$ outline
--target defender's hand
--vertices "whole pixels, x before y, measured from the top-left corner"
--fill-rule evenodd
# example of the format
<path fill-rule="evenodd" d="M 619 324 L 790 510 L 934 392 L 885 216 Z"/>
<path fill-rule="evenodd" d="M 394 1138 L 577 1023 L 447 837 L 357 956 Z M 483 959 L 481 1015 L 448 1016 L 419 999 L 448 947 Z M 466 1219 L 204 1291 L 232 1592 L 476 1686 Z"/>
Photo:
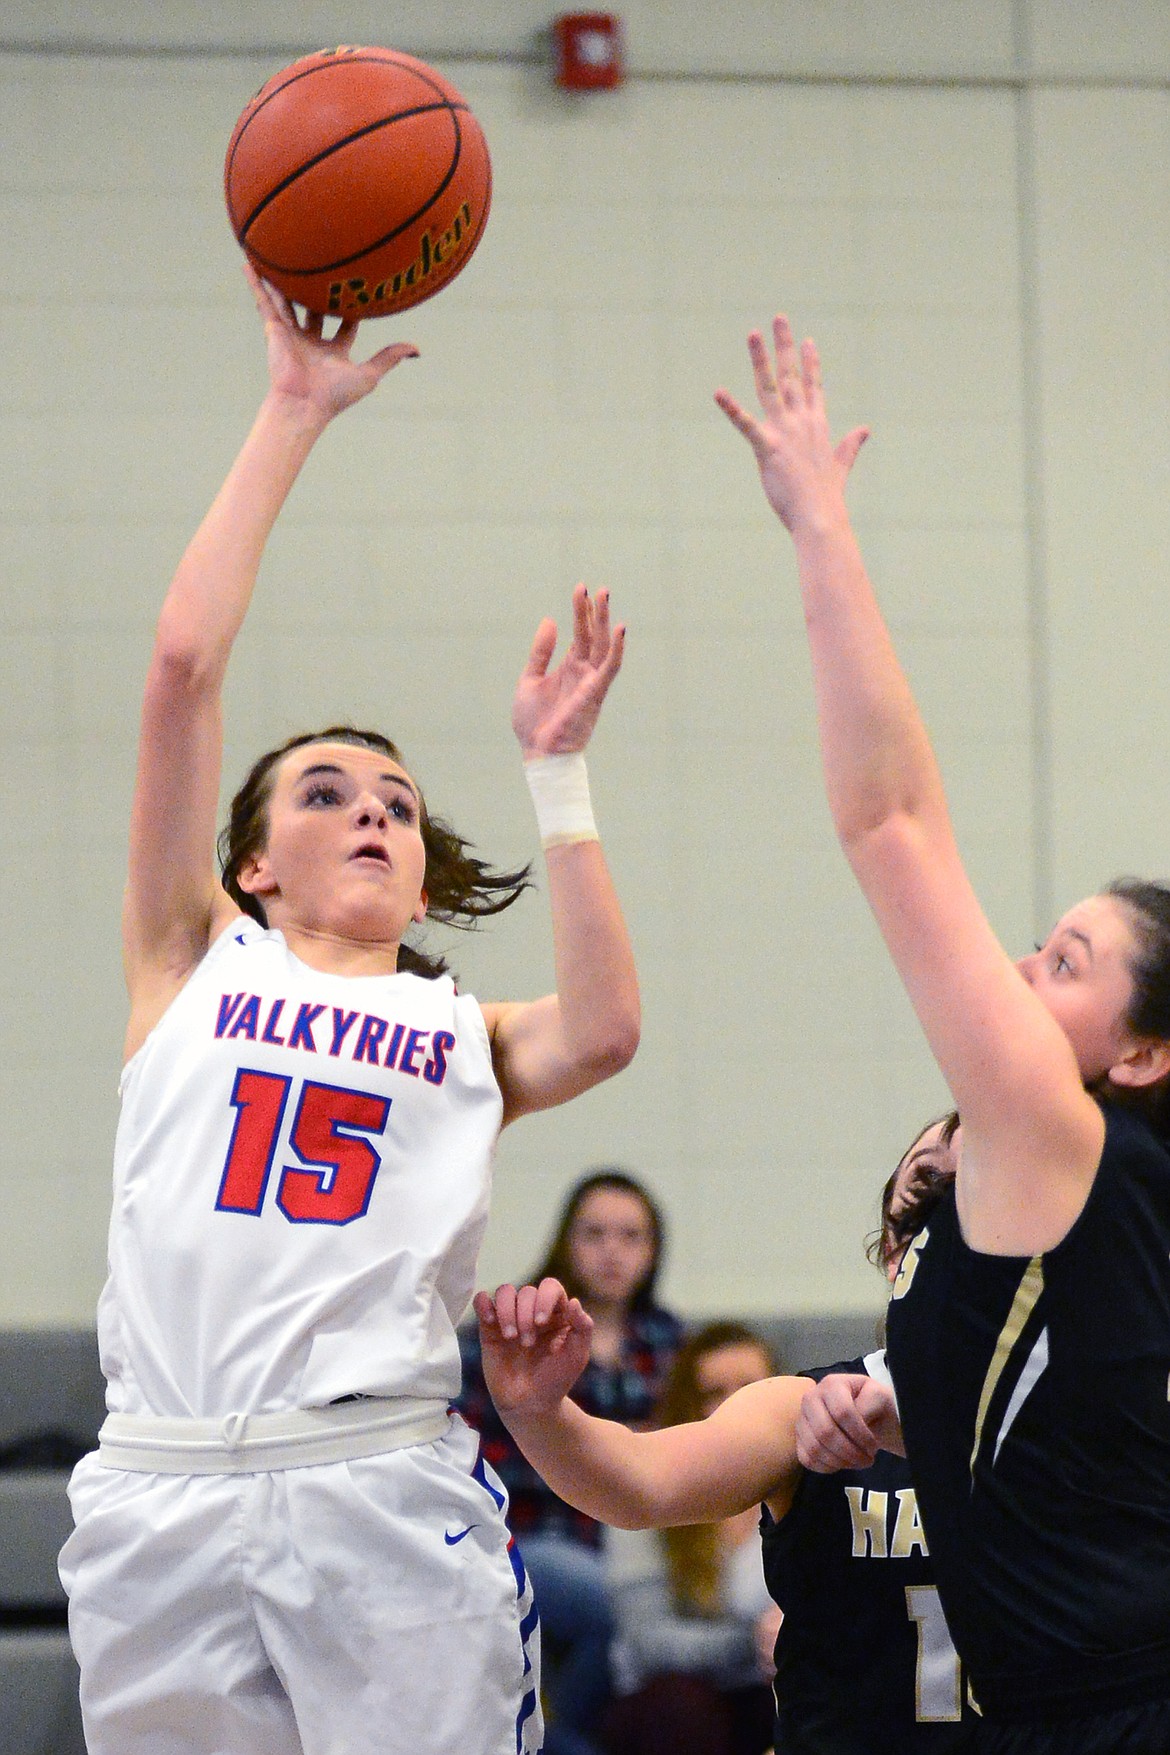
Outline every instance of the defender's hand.
<path fill-rule="evenodd" d="M 761 414 L 755 417 L 724 389 L 715 392 L 715 400 L 752 447 L 768 501 L 790 531 L 842 512 L 844 483 L 861 447 L 869 435 L 868 428 L 857 428 L 834 446 L 830 437 L 817 349 L 811 340 L 806 340 L 798 353 L 787 317 L 778 314 L 773 323 L 774 359 L 770 359 L 761 332 L 752 330 L 747 340 Z"/>
<path fill-rule="evenodd" d="M 797 1455 L 803 1466 L 813 1472 L 827 1474 L 846 1469 L 867 1469 L 881 1448 L 904 1454 L 894 1393 L 867 1375 L 841 1374 L 832 1375 L 808 1386 L 796 1424 Z"/>

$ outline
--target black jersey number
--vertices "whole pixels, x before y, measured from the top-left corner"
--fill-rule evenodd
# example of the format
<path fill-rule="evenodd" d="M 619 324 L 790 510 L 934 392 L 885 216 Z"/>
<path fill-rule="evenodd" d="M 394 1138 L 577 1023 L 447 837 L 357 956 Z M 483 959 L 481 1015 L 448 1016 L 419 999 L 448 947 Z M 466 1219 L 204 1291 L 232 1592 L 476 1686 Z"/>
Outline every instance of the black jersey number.
<path fill-rule="evenodd" d="M 346 1224 L 366 1213 L 382 1158 L 365 1135 L 380 1135 L 384 1130 L 392 1099 L 311 1081 L 303 1081 L 288 1141 L 301 1166 L 282 1167 L 275 1203 L 291 1223 Z M 262 1209 L 293 1079 L 271 1072 L 239 1068 L 230 1100 L 236 1114 L 216 1202 L 219 1210 L 258 1216 Z"/>
<path fill-rule="evenodd" d="M 917 1625 L 918 1641 L 916 1680 L 916 1718 L 919 1723 L 956 1722 L 962 1718 L 962 1704 L 960 1660 L 951 1639 L 936 1586 L 906 1586 L 907 1617 Z"/>

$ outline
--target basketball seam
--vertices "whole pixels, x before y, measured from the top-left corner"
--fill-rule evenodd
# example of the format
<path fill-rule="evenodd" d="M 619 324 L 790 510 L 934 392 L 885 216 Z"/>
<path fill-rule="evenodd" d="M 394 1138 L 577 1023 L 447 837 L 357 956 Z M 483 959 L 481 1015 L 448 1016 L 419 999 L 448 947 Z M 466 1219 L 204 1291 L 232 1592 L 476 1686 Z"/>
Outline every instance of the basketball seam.
<path fill-rule="evenodd" d="M 229 189 L 232 170 L 237 152 L 249 128 L 264 108 L 297 82 L 343 66 L 358 64 L 384 67 L 389 65 L 408 72 L 435 93 L 440 102 L 433 107 L 454 107 L 429 70 L 422 65 L 390 53 L 390 57 L 365 53 L 348 56 L 345 61 L 333 60 L 321 61 L 296 73 L 261 99 L 259 92 L 247 107 L 231 143 L 225 171 L 225 182 Z M 460 107 L 467 108 L 466 104 L 461 102 Z"/>
<path fill-rule="evenodd" d="M 347 136 L 332 142 L 325 148 L 303 162 L 269 190 L 254 208 L 237 232 L 238 241 L 243 243 L 250 228 L 272 202 L 302 176 L 344 148 L 396 122 L 445 110 L 451 114 L 456 133 L 454 169 L 458 162 L 461 140 L 455 105 L 445 102 L 417 106 L 371 122 Z M 431 199 L 442 192 L 441 187 Z"/>
<path fill-rule="evenodd" d="M 356 262 L 387 244 L 418 221 L 439 199 L 452 181 L 459 164 L 462 146 L 462 132 L 456 106 L 450 105 L 425 106 L 424 112 L 407 112 L 403 114 L 427 113 L 441 107 L 449 108 L 455 128 L 455 149 L 452 161 L 443 180 L 420 208 L 388 233 L 341 259 L 311 267 L 292 267 L 266 258 L 251 244 L 247 251 L 257 263 L 278 272 L 300 276 L 307 276 L 335 272 Z M 343 145 L 349 144 L 349 140 L 338 142 L 335 147 L 311 160 L 280 187 L 285 188 L 305 171 L 329 156 Z M 351 138 L 356 139 L 399 118 L 395 117 L 361 130 Z M 248 222 L 250 226 L 263 207 L 279 191 L 274 190 Z M 239 242 L 244 243 L 244 232 L 239 235 Z"/>

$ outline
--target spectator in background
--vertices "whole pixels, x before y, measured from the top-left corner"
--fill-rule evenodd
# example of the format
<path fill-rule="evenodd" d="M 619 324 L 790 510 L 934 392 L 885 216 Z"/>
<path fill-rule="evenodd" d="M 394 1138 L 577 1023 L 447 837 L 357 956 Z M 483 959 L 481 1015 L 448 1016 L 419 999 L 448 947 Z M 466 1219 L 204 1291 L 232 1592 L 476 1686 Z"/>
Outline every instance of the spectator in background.
<path fill-rule="evenodd" d="M 720 1521 L 658 1530 L 612 1530 L 606 1549 L 616 1636 L 611 1654 L 617 1698 L 606 1717 L 604 1744 L 612 1755 L 760 1755 L 771 1746 L 775 1712 L 771 1683 L 775 1670 L 772 1654 L 781 1618 L 765 1584 L 758 1509 L 754 1506 Z M 684 1344 L 673 1365 L 655 1423 L 668 1428 L 706 1418 L 736 1391 L 777 1374 L 779 1365 L 764 1341 L 739 1322 L 719 1321 L 707 1324 Z"/>
<path fill-rule="evenodd" d="M 582 1303 L 594 1323 L 591 1359 L 573 1389 L 573 1400 L 589 1412 L 633 1426 L 649 1425 L 682 1337 L 682 1323 L 654 1301 L 664 1242 L 663 1218 L 655 1200 L 639 1182 L 621 1170 L 605 1167 L 587 1174 L 570 1191 L 535 1281 L 554 1276 Z M 464 1382 L 458 1409 L 482 1434 L 484 1459 L 497 1471 L 509 1492 L 509 1519 L 533 1585 L 546 1651 L 547 1755 L 597 1755 L 597 1727 L 609 1696 L 608 1652 L 612 1629 L 599 1524 L 559 1499 L 524 1458 L 496 1412 L 484 1382 L 478 1331 L 474 1327 L 460 1334 Z"/>
<path fill-rule="evenodd" d="M 538 1287 L 503 1286 L 476 1296 L 487 1379 L 511 1432 L 567 1497 L 622 1532 L 727 1520 L 762 1504 L 761 1540 L 765 1581 L 784 1615 L 776 1645 L 776 1755 L 953 1755 L 984 1746 L 942 1610 L 907 1462 L 884 1447 L 901 1441 L 883 1353 L 805 1373 L 748 1383 L 696 1420 L 643 1432 L 591 1417 L 567 1399 L 588 1357 L 591 1321 L 553 1278 Z M 883 1191 L 881 1231 L 871 1250 L 891 1284 L 940 1206 L 955 1175 L 958 1116 L 952 1113 L 921 1130 Z M 809 1402 L 820 1402 L 824 1387 L 810 1378 L 837 1385 L 864 1419 L 871 1446 L 855 1469 L 806 1474 L 797 1454 Z M 670 1755 L 691 1755 L 690 1727 Z M 1120 1755 L 1120 1744 L 1100 1742 L 1098 1755 Z M 648 1737 L 637 1755 L 652 1755 Z"/>

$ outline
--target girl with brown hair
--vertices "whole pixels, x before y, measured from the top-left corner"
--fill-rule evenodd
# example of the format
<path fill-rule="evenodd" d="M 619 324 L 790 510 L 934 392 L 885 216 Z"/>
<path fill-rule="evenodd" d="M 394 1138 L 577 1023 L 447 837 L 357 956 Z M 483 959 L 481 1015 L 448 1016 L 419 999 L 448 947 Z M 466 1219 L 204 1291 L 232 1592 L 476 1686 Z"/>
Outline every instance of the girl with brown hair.
<path fill-rule="evenodd" d="M 648 1755 L 686 1748 L 688 1755 L 761 1755 L 773 1742 L 772 1654 L 781 1618 L 764 1582 L 757 1507 L 751 1506 L 717 1521 L 677 1525 L 655 1532 L 612 1530 L 607 1541 L 607 1569 L 616 1627 L 612 1659 L 617 1697 L 607 1717 L 604 1740 L 609 1755 Z M 685 1340 L 668 1377 L 654 1423 L 662 1430 L 704 1420 L 739 1390 L 775 1375 L 778 1365 L 767 1345 L 743 1323 L 720 1319 L 706 1324 Z"/>
<path fill-rule="evenodd" d="M 691 1419 L 640 1433 L 589 1414 L 570 1397 L 588 1357 L 593 1323 L 581 1304 L 552 1278 L 538 1286 L 506 1287 L 476 1296 L 487 1379 L 501 1416 L 528 1458 L 566 1499 L 620 1531 L 675 1530 L 683 1524 L 741 1532 L 760 1516 L 763 1579 L 783 1618 L 776 1644 L 775 1755 L 958 1755 L 972 1748 L 977 1725 L 941 1608 L 907 1463 L 886 1447 L 900 1443 L 888 1373 L 881 1351 L 802 1375 L 757 1377 L 763 1354 L 736 1339 L 698 1360 L 697 1384 L 676 1407 Z M 876 1258 L 890 1280 L 936 1211 L 954 1174 L 955 1119 L 950 1117 L 924 1128 L 905 1153 L 882 1197 L 882 1225 Z M 613 1726 L 642 1755 L 661 1749 L 726 1749 L 729 1737 L 760 1737 L 759 1723 L 739 1721 L 703 1687 L 677 1690 L 672 1682 L 652 1685 L 633 1710 L 633 1722 Z M 803 1405 L 841 1372 L 854 1373 L 867 1444 L 851 1473 L 805 1473 L 797 1450 Z M 675 1589 L 685 1601 L 709 1606 L 719 1537 L 703 1531 L 689 1539 L 673 1535 Z M 744 1659 L 766 1628 L 742 1619 L 732 1633 L 690 1616 L 691 1649 L 717 1661 Z M 655 1616 L 633 1597 L 627 1623 L 649 1651 Z M 672 1612 L 660 1569 L 657 1618 L 663 1626 Z"/>
<path fill-rule="evenodd" d="M 1119 880 L 1070 907 L 1034 952 L 1014 961 L 998 941 L 964 870 L 933 751 L 876 600 L 849 520 L 844 487 L 866 431 L 832 441 L 815 345 L 797 346 L 787 318 L 775 317 L 770 347 L 758 330 L 747 339 L 760 412 L 753 414 L 722 390 L 715 399 L 751 446 L 768 503 L 792 536 L 814 678 L 826 788 L 837 833 L 963 1121 L 956 1180 L 904 1257 L 890 1305 L 888 1350 L 907 1447 L 948 1622 L 984 1716 L 984 1746 L 998 1755 L 1165 1755 L 1170 1748 L 1170 1010 L 1170 888 L 1152 881 Z M 865 1426 L 846 1400 L 810 1399 L 811 1461 L 818 1443 L 849 1464 L 866 1449 Z"/>
<path fill-rule="evenodd" d="M 418 782 L 388 738 L 339 726 L 290 741 L 258 763 L 231 811 L 221 883 L 214 862 L 223 680 L 273 522 L 323 430 L 415 351 L 401 343 L 356 362 L 352 323 L 331 336 L 252 277 L 268 348 L 269 388 L 244 446 L 180 564 L 163 606 L 145 686 L 123 928 L 130 1002 L 107 1281 L 98 1320 L 109 1407 L 98 1453 L 80 1463 L 72 1484 L 76 1529 L 61 1557 L 92 1754 L 356 1755 L 458 1749 L 465 1755 L 515 1755 L 541 1746 L 532 1597 L 501 1515 L 505 1496 L 479 1459 L 476 1437 L 448 1407 L 460 1384 L 455 1324 L 466 1306 L 487 1214 L 492 1152 L 501 1124 L 570 1099 L 623 1067 L 636 1048 L 640 1009 L 631 951 L 591 815 L 582 755 L 621 660 L 624 629 L 610 626 L 607 599 L 576 588 L 570 648 L 554 667 L 555 624 L 541 622 L 511 712 L 545 849 L 558 991 L 538 1000 L 479 1003 L 406 942 L 429 915 L 465 926 L 515 900 L 525 874 L 492 872 L 430 811 Z"/>
<path fill-rule="evenodd" d="M 471 1324 L 459 1334 L 464 1373 L 459 1409 L 482 1436 L 483 1453 L 509 1491 L 509 1525 L 517 1539 L 541 1617 L 547 1709 L 546 1755 L 598 1755 L 598 1726 L 610 1692 L 609 1652 L 613 1626 L 604 1559 L 605 1532 L 598 1522 L 564 1501 L 528 1462 L 495 1409 L 485 1383 L 478 1329 Z M 657 1301 L 656 1292 L 665 1241 L 664 1219 L 657 1203 L 642 1182 L 615 1166 L 603 1166 L 582 1176 L 566 1195 L 536 1279 L 557 1278 L 580 1300 L 594 1322 L 591 1359 L 572 1390 L 576 1402 L 593 1413 L 634 1426 L 649 1425 L 683 1334 L 681 1321 Z"/>

